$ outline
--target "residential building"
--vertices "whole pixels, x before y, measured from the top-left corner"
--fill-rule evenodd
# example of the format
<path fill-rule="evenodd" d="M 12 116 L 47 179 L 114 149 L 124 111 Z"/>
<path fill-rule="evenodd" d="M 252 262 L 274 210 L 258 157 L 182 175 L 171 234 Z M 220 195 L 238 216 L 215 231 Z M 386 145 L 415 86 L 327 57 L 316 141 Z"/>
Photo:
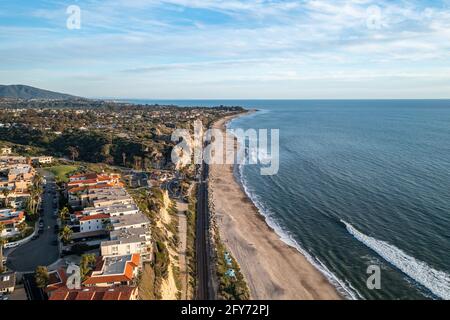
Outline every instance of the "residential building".
<path fill-rule="evenodd" d="M 13 156 L 9 155 L 7 156 L 4 155 L 0 156 L 0 163 L 11 164 L 26 164 L 28 163 L 28 159 L 26 157 L 20 156 Z"/>
<path fill-rule="evenodd" d="M 114 231 L 127 229 L 134 228 L 147 228 L 147 230 L 150 226 L 150 222 L 148 218 L 144 215 L 142 214 L 137 214 L 135 215 L 131 215 L 119 216 L 111 218 L 111 222 L 112 228 Z"/>
<path fill-rule="evenodd" d="M 63 268 L 59 268 L 59 269 L 49 272 L 49 279 L 47 287 L 46 286 L 45 291 L 49 294 L 58 289 L 65 287 L 67 282 L 67 275 L 64 269 Z"/>
<path fill-rule="evenodd" d="M 94 231 L 105 230 L 108 224 L 110 218 L 109 215 L 103 214 L 97 214 L 89 216 L 84 216 L 80 218 L 79 217 L 80 229 L 80 233 L 92 232 Z"/>
<path fill-rule="evenodd" d="M 0 293 L 9 294 L 14 292 L 16 281 L 16 273 L 14 272 L 7 272 L 0 274 Z"/>
<path fill-rule="evenodd" d="M 87 174 L 80 174 L 69 177 L 68 188 L 88 186 L 92 186 L 105 184 L 106 185 L 123 186 L 120 180 L 120 174 L 103 174 L 89 173 Z"/>
<path fill-rule="evenodd" d="M 17 211 L 10 209 L 1 209 L 0 212 L 0 224 L 4 225 L 4 229 L 0 236 L 7 237 L 11 237 L 19 233 L 18 226 L 25 221 L 25 213 L 22 211 Z"/>
<path fill-rule="evenodd" d="M 39 157 L 35 157 L 31 158 L 32 163 L 35 164 L 51 164 L 53 161 L 53 157 L 49 156 L 41 156 Z"/>
<path fill-rule="evenodd" d="M 68 190 L 68 198 L 69 204 L 73 207 L 101 207 L 108 206 L 116 204 L 132 204 L 133 200 L 124 188 L 106 184 L 101 185 L 78 187 L 72 188 Z"/>
<path fill-rule="evenodd" d="M 152 249 L 151 234 L 149 228 L 133 228 L 129 229 L 124 229 L 110 232 L 110 241 L 103 241 L 101 244 L 101 256 L 119 256 L 129 254 L 140 254 L 141 258 L 141 261 L 152 261 Z"/>
<path fill-rule="evenodd" d="M 90 287 L 78 289 L 71 290 L 66 287 L 61 288 L 55 291 L 50 295 L 49 300 L 108 300 L 112 301 L 133 300 L 138 300 L 138 288 L 129 286 L 120 286 L 118 287 Z"/>
<path fill-rule="evenodd" d="M 87 216 L 99 214 L 104 214 L 108 215 L 112 217 L 137 214 L 139 213 L 139 208 L 134 204 L 114 204 L 116 205 L 97 207 L 93 207 L 84 209 L 82 212 L 83 215 Z"/>
<path fill-rule="evenodd" d="M 90 272 L 82 285 L 86 286 L 109 287 L 123 285 L 132 285 L 139 272 L 140 260 L 140 254 L 131 254 L 129 255 L 102 257 L 98 257 L 95 269 Z"/>
<path fill-rule="evenodd" d="M 0 189 L 8 189 L 17 193 L 26 193 L 33 182 L 33 179 L 35 175 L 35 171 L 33 167 L 27 164 L 14 164 L 5 166 L 0 169 Z"/>

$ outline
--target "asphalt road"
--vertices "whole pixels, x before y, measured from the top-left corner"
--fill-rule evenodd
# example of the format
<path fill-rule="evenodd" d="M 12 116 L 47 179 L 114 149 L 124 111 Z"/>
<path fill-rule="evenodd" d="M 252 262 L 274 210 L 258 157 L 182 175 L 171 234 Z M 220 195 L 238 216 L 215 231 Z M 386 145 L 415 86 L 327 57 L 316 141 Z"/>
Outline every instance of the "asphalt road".
<path fill-rule="evenodd" d="M 35 280 L 35 274 L 33 273 L 27 273 L 29 274 L 24 274 L 22 279 L 27 296 L 28 300 L 35 300 L 40 301 L 47 300 L 48 298 L 44 291 L 41 289 L 37 287 Z"/>
<path fill-rule="evenodd" d="M 210 268 L 209 264 L 210 260 L 209 253 L 209 222 L 208 199 L 207 185 L 208 171 L 208 165 L 203 164 L 201 179 L 198 192 L 197 215 L 196 238 L 197 271 L 197 300 L 213 300 L 210 283 L 211 279 L 210 274 Z"/>
<path fill-rule="evenodd" d="M 55 210 L 53 203 L 55 197 L 54 193 L 48 193 L 49 187 L 56 187 L 53 176 L 48 173 L 44 173 L 44 176 L 47 181 L 46 191 L 44 192 L 43 203 L 44 217 L 42 218 L 44 222 L 44 232 L 40 234 L 38 239 L 29 242 L 16 248 L 11 249 L 11 253 L 8 254 L 7 259 L 7 267 L 12 270 L 20 272 L 30 272 L 35 270 L 37 266 L 47 266 L 57 261 L 59 257 L 59 251 L 58 246 L 54 244 L 58 236 L 54 231 L 54 227 L 56 223 L 56 219 L 53 215 Z"/>

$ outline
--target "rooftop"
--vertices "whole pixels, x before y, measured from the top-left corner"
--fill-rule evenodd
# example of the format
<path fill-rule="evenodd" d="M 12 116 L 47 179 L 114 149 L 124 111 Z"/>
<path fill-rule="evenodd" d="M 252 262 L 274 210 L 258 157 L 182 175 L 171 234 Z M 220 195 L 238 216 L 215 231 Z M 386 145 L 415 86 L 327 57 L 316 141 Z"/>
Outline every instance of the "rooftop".
<path fill-rule="evenodd" d="M 95 270 L 92 271 L 84 282 L 84 285 L 93 285 L 102 283 L 128 282 L 133 280 L 135 274 L 134 270 L 139 266 L 140 260 L 140 254 L 130 254 L 132 255 L 115 256 L 103 257 L 99 257 L 97 263 Z"/>
<path fill-rule="evenodd" d="M 137 243 L 145 241 L 145 236 L 149 234 L 149 230 L 146 228 L 129 228 L 131 229 L 119 230 L 110 232 L 110 236 L 111 240 L 102 242 L 101 246 L 103 247 L 105 246 L 122 244 L 133 243 Z"/>
<path fill-rule="evenodd" d="M 110 216 L 105 214 L 94 214 L 96 215 L 84 216 L 79 219 L 79 221 L 87 221 L 101 219 L 106 219 L 110 218 Z"/>
<path fill-rule="evenodd" d="M 100 214 L 106 214 L 110 215 L 130 212 L 138 210 L 138 207 L 134 204 L 115 204 L 115 205 L 90 208 L 86 208 L 83 212 L 85 215 Z"/>
<path fill-rule="evenodd" d="M 48 300 L 132 300 L 136 292 L 137 288 L 128 286 L 121 286 L 112 288 L 106 287 L 93 287 L 85 288 L 77 290 L 70 290 L 66 287 L 61 288 L 55 291 Z"/>
<path fill-rule="evenodd" d="M 142 214 L 138 214 L 134 215 L 129 215 L 113 217 L 112 216 L 111 221 L 115 229 L 118 229 L 123 228 L 128 226 L 139 225 L 148 225 L 150 222 L 148 218 Z"/>
<path fill-rule="evenodd" d="M 16 273 L 14 272 L 7 272 L 0 274 L 0 289 L 4 289 L 8 288 L 13 287 L 15 286 L 16 278 Z"/>

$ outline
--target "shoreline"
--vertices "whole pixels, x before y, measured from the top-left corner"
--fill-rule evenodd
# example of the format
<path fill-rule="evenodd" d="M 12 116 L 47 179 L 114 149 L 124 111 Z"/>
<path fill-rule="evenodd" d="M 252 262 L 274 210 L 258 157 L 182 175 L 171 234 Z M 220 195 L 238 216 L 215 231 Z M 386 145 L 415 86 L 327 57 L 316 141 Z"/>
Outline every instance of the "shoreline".
<path fill-rule="evenodd" d="M 210 165 L 210 186 L 213 191 L 211 198 L 214 204 L 215 210 L 214 214 L 221 238 L 226 246 L 231 252 L 239 264 L 251 292 L 252 299 L 287 300 L 339 300 L 344 299 L 336 287 L 331 284 L 328 278 L 309 261 L 305 255 L 296 248 L 286 243 L 274 228 L 270 226 L 266 218 L 246 192 L 242 182 L 238 180 L 235 174 L 235 165 L 229 164 L 225 165 Z M 227 123 L 236 118 L 250 114 L 257 111 L 252 110 L 245 113 L 222 118 L 213 124 L 213 128 L 225 131 Z"/>

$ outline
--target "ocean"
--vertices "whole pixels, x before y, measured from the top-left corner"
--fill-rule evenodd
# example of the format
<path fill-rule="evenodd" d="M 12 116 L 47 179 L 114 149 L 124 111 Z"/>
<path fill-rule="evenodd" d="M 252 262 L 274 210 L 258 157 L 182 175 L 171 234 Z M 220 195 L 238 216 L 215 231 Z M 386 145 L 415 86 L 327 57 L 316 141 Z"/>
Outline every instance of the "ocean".
<path fill-rule="evenodd" d="M 362 299 L 450 299 L 450 100 L 345 100 L 330 101 L 285 100 L 161 101 L 146 102 L 169 103 L 187 106 L 192 105 L 212 106 L 221 105 L 238 105 L 248 108 L 255 108 L 260 111 L 230 122 L 230 128 L 280 129 L 280 170 L 276 176 L 261 176 L 258 165 L 241 166 L 236 172 L 247 193 L 282 239 L 299 250 L 349 298 Z M 367 284 L 369 266 L 378 266 L 380 270 L 380 289 L 369 289 Z"/>

